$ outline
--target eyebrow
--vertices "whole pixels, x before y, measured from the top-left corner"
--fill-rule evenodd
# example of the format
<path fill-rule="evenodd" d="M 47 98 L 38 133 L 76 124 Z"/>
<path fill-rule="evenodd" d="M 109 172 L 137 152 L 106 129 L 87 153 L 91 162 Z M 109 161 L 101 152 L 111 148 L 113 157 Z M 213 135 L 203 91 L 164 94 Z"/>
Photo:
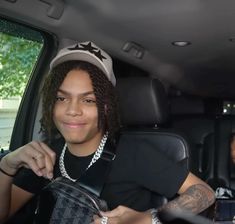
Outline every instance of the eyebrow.
<path fill-rule="evenodd" d="M 86 92 L 78 94 L 80 96 L 85 96 L 89 95 L 94 94 L 94 91 L 90 91 Z M 71 93 L 67 91 L 60 89 L 59 88 L 57 92 L 59 92 L 66 95 L 71 95 Z"/>

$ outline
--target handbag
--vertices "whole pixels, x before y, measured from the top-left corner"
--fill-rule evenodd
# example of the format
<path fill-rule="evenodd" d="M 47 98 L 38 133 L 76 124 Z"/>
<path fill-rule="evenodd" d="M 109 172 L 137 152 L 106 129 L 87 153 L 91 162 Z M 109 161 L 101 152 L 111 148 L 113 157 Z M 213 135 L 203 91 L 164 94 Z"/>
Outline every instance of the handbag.
<path fill-rule="evenodd" d="M 104 200 L 100 199 L 100 194 L 103 188 L 109 169 L 111 162 L 115 157 L 115 156 L 112 152 L 104 150 L 99 160 L 89 169 L 85 173 L 79 180 L 74 182 L 68 179 L 63 177 L 59 177 L 54 180 L 50 183 L 44 188 L 42 196 L 40 198 L 40 205 L 37 213 L 36 223 L 44 224 L 48 223 L 53 224 L 90 224 L 93 220 L 93 216 L 96 215 L 101 216 L 99 211 L 107 211 L 108 209 L 107 203 Z M 97 176 L 97 173 L 102 175 Z"/>

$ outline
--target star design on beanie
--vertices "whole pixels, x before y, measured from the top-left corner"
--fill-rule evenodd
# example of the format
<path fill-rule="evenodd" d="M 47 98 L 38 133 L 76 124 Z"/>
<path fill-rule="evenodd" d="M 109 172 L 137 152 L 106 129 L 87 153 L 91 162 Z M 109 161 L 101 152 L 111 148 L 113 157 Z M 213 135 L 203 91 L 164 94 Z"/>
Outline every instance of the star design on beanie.
<path fill-rule="evenodd" d="M 94 53 L 101 61 L 104 61 L 102 60 L 107 58 L 103 56 L 100 50 L 99 51 Z"/>
<path fill-rule="evenodd" d="M 72 48 L 68 48 L 68 50 L 78 50 L 87 51 L 93 54 L 102 61 L 104 61 L 102 60 L 107 58 L 103 56 L 100 49 L 95 47 L 93 47 L 91 42 L 87 43 L 89 44 L 80 44 L 80 47 L 79 44 L 77 44 Z"/>

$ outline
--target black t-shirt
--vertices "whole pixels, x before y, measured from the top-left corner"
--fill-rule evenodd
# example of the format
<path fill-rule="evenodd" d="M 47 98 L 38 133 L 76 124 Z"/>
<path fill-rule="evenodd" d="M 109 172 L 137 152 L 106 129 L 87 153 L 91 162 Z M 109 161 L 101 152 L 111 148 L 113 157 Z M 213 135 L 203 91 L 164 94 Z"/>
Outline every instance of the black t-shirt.
<path fill-rule="evenodd" d="M 116 157 L 112 164 L 110 172 L 100 197 L 106 200 L 110 209 L 112 209 L 120 205 L 124 205 L 137 210 L 143 211 L 157 206 L 155 199 L 161 195 L 171 199 L 178 191 L 188 174 L 187 161 L 183 160 L 179 162 L 175 162 L 164 154 L 156 149 L 153 145 L 146 143 L 146 148 L 137 138 L 123 141 L 120 141 L 116 153 Z M 44 178 L 36 176 L 30 169 L 22 169 L 14 180 L 14 184 L 25 190 L 35 194 L 39 194 L 44 186 L 50 182 Z M 69 175 L 73 178 L 79 178 L 85 171 L 90 162 L 93 155 L 91 155 L 84 157 L 79 157 L 72 155 L 67 149 L 64 157 L 65 167 Z M 60 154 L 64 144 L 63 140 L 59 140 L 50 147 L 56 152 L 57 156 L 56 164 L 54 170 L 54 177 L 61 176 L 58 163 Z M 107 142 L 105 147 L 110 147 L 110 143 Z"/>

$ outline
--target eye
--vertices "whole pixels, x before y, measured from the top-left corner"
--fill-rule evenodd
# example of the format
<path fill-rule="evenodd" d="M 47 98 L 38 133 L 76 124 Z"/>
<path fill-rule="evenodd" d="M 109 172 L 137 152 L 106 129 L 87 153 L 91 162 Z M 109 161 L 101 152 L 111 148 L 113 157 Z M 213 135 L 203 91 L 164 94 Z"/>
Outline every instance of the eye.
<path fill-rule="evenodd" d="M 83 102 L 89 104 L 96 104 L 96 100 L 94 99 L 89 98 L 85 98 L 84 100 L 83 98 Z"/>
<path fill-rule="evenodd" d="M 56 99 L 56 101 L 65 101 L 66 98 L 62 96 L 57 96 Z"/>

